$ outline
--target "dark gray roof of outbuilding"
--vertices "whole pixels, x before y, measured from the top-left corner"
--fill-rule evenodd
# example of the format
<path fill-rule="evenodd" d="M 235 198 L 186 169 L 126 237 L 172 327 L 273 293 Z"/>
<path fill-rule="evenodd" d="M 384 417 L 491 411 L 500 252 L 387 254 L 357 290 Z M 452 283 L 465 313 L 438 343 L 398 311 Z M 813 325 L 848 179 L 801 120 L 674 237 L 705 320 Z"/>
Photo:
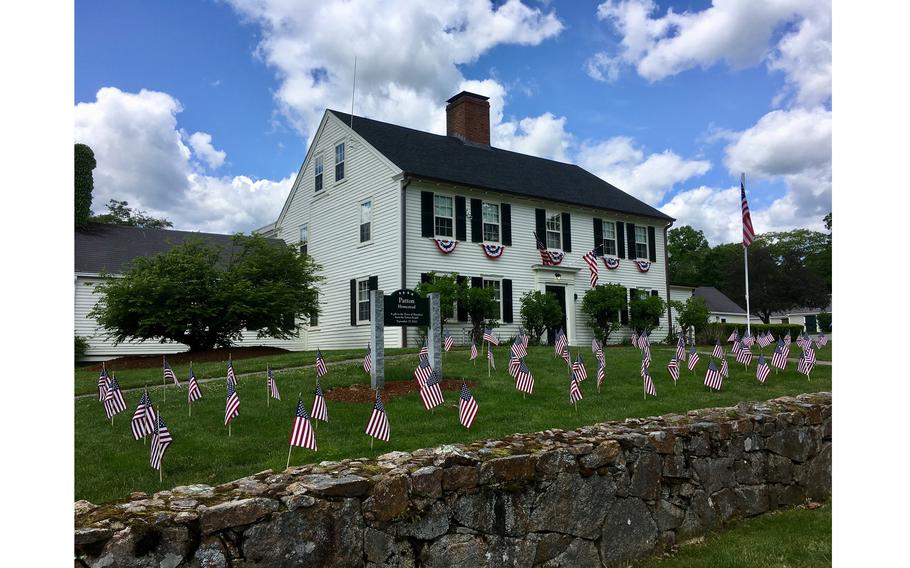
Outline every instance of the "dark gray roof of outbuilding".
<path fill-rule="evenodd" d="M 418 177 L 534 198 L 661 219 L 669 223 L 673 218 L 630 195 L 576 165 L 527 155 L 488 146 L 463 142 L 457 138 L 434 134 L 361 117 L 354 116 L 353 130 L 406 173 Z M 330 112 L 346 124 L 351 124 L 351 115 L 330 109 Z"/>
<path fill-rule="evenodd" d="M 714 287 L 708 287 L 702 286 L 694 289 L 693 296 L 703 298 L 709 311 L 712 312 L 737 313 L 745 313 L 745 310 L 720 291 Z"/>
<path fill-rule="evenodd" d="M 152 256 L 167 251 L 193 237 L 197 237 L 208 243 L 224 247 L 224 251 L 228 253 L 233 250 L 231 235 L 157 229 L 150 229 L 115 225 L 94 224 L 75 230 L 75 272 L 88 273 L 106 273 L 117 274 L 122 273 L 126 264 L 138 257 Z"/>

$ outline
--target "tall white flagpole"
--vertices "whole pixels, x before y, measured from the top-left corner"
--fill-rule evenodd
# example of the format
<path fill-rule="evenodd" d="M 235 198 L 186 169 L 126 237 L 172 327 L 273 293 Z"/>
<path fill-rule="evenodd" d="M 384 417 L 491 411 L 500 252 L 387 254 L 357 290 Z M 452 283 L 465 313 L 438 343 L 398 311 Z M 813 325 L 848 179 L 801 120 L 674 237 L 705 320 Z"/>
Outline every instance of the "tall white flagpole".
<path fill-rule="evenodd" d="M 747 252 L 748 248 L 743 242 L 745 274 L 745 289 L 746 309 L 746 313 L 747 335 L 751 336 L 750 327 L 750 313 L 749 286 L 748 257 Z M 745 174 L 741 172 L 741 185 L 744 189 Z"/>

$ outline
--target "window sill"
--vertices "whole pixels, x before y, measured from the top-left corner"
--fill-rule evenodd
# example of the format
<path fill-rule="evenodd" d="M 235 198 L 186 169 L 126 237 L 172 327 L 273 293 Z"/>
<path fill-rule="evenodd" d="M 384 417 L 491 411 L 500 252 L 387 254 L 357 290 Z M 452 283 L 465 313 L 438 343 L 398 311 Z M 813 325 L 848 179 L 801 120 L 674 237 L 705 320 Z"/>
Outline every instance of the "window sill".
<path fill-rule="evenodd" d="M 348 181 L 349 178 L 345 177 L 344 179 L 334 181 L 333 186 L 334 187 L 340 186 L 341 185 Z"/>
<path fill-rule="evenodd" d="M 369 240 L 369 241 L 362 242 L 357 245 L 356 248 L 363 248 L 371 245 L 375 242 L 373 240 Z"/>
<path fill-rule="evenodd" d="M 311 202 L 315 202 L 317 200 L 322 199 L 329 194 L 329 190 L 325 188 L 323 188 L 323 189 L 316 193 L 314 195 L 311 201 Z"/>
<path fill-rule="evenodd" d="M 462 241 L 456 241 L 455 237 L 445 236 L 440 236 L 438 235 L 433 237 L 433 240 L 444 240 L 460 242 Z"/>

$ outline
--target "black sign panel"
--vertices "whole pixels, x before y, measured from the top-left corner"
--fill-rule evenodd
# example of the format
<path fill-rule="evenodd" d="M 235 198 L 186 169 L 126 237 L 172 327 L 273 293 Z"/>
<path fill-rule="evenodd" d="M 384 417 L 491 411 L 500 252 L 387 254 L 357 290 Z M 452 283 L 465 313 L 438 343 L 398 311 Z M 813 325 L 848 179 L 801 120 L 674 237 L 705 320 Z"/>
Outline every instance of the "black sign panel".
<path fill-rule="evenodd" d="M 421 297 L 413 290 L 405 289 L 384 296 L 384 326 L 430 326 L 429 309 L 429 300 Z"/>

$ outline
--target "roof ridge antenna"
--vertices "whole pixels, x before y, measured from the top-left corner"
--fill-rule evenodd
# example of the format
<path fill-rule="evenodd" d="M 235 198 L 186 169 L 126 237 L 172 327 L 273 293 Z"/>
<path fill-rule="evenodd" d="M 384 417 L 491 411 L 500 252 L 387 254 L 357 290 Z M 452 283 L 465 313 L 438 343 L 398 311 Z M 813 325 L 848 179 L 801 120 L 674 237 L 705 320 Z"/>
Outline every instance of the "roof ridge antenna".
<path fill-rule="evenodd" d="M 351 104 L 350 123 L 350 127 L 353 131 L 354 106 L 356 79 L 357 58 L 355 54 L 354 59 L 353 71 L 352 82 L 352 97 Z"/>

